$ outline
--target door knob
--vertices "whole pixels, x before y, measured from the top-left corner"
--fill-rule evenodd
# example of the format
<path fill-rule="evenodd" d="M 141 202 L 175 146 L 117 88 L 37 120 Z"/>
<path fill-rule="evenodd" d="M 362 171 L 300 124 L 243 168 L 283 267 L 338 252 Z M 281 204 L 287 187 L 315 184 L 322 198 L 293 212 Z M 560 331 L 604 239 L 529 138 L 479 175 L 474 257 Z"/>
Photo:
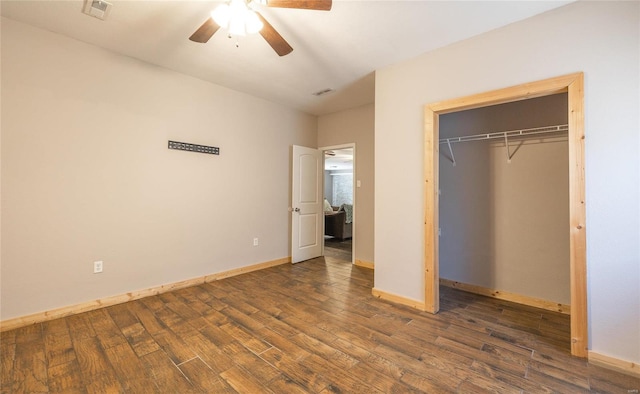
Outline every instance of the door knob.
<path fill-rule="evenodd" d="M 294 210 L 294 212 L 300 212 L 300 208 L 297 208 L 297 206 Z"/>

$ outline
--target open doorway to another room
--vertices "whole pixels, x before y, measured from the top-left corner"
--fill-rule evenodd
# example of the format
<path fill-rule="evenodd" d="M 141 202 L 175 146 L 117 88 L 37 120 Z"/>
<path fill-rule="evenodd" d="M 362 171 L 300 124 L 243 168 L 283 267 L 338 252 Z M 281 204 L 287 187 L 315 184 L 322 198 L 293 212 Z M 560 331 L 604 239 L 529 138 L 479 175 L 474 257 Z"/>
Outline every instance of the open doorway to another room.
<path fill-rule="evenodd" d="M 325 213 L 324 242 L 324 256 L 326 257 L 353 263 L 353 239 L 355 222 L 354 207 L 355 196 L 354 179 L 354 146 L 343 146 L 334 148 L 327 148 L 323 150 L 324 156 L 324 209 Z"/>

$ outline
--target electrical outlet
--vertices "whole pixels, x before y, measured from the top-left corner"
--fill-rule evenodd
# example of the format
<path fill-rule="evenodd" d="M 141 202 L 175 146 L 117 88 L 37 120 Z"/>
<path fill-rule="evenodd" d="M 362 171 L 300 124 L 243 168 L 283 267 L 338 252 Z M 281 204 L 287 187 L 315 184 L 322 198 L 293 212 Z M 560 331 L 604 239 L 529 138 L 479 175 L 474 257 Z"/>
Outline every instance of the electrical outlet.
<path fill-rule="evenodd" d="M 96 261 L 93 263 L 94 267 L 94 273 L 102 273 L 103 271 L 103 261 Z"/>
<path fill-rule="evenodd" d="M 253 238 L 253 246 L 258 246 L 259 244 L 259 240 L 256 236 L 256 238 Z"/>

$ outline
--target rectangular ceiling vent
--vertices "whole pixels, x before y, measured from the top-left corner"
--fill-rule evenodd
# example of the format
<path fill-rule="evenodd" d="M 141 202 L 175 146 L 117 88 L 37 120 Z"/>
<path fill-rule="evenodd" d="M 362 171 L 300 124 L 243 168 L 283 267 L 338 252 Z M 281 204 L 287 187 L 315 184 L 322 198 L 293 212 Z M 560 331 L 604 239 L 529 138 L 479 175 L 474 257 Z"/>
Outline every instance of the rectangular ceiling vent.
<path fill-rule="evenodd" d="M 328 88 L 326 89 L 324 89 L 313 93 L 311 94 L 318 97 L 320 96 L 333 92 L 333 89 L 329 88 Z"/>
<path fill-rule="evenodd" d="M 85 0 L 85 4 L 83 8 L 83 13 L 94 17 L 103 20 L 107 18 L 111 10 L 112 4 L 102 0 Z"/>

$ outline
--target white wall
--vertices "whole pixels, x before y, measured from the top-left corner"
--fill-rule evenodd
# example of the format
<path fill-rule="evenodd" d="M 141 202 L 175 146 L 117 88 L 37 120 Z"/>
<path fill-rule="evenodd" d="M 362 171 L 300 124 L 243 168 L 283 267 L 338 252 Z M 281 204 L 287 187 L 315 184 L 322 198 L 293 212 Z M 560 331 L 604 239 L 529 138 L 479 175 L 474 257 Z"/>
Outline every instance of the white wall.
<path fill-rule="evenodd" d="M 375 214 L 376 219 L 375 250 L 376 265 L 375 288 L 419 300 L 424 300 L 423 255 L 423 108 L 425 104 L 580 71 L 585 73 L 587 246 L 588 293 L 590 349 L 598 353 L 633 362 L 640 362 L 640 227 L 639 218 L 640 184 L 639 126 L 640 2 L 584 2 L 580 1 L 555 10 L 426 54 L 414 59 L 379 70 L 376 75 L 375 151 L 376 163 Z M 402 215 L 390 207 L 402 207 Z"/>
<path fill-rule="evenodd" d="M 121 56 L 80 42 L 2 18 L 2 265 L 1 270 L 2 320 L 282 258 L 289 256 L 289 165 L 291 144 L 315 146 L 317 139 L 317 118 L 257 98 Z M 221 147 L 220 156 L 169 150 L 166 141 L 173 140 Z M 104 273 L 92 274 L 92 261 L 104 260 Z M 253 236 L 260 238 L 260 246 L 252 247 Z"/>
<path fill-rule="evenodd" d="M 353 170 L 341 170 L 339 171 L 332 171 L 328 172 L 328 176 L 332 184 L 331 189 L 332 194 L 330 201 L 333 206 L 340 206 L 343 204 L 354 204 L 353 187 Z"/>
<path fill-rule="evenodd" d="M 333 185 L 332 178 L 330 174 L 331 172 L 325 169 L 324 174 L 324 196 L 330 204 L 332 203 L 333 189 Z"/>
<path fill-rule="evenodd" d="M 370 263 L 374 263 L 374 135 L 374 104 L 369 105 L 318 117 L 318 147 L 333 146 L 350 143 L 356 143 L 356 164 L 354 180 L 361 180 L 361 187 L 356 189 L 355 216 L 355 259 Z"/>
<path fill-rule="evenodd" d="M 440 209 L 439 224 L 441 231 L 439 250 L 440 277 L 447 279 L 563 304 L 570 305 L 569 236 L 569 183 L 568 146 L 566 137 L 529 140 L 520 145 L 512 141 L 511 152 L 513 159 L 507 164 L 506 149 L 502 143 L 475 142 L 455 145 L 456 167 L 440 155 Z"/>

